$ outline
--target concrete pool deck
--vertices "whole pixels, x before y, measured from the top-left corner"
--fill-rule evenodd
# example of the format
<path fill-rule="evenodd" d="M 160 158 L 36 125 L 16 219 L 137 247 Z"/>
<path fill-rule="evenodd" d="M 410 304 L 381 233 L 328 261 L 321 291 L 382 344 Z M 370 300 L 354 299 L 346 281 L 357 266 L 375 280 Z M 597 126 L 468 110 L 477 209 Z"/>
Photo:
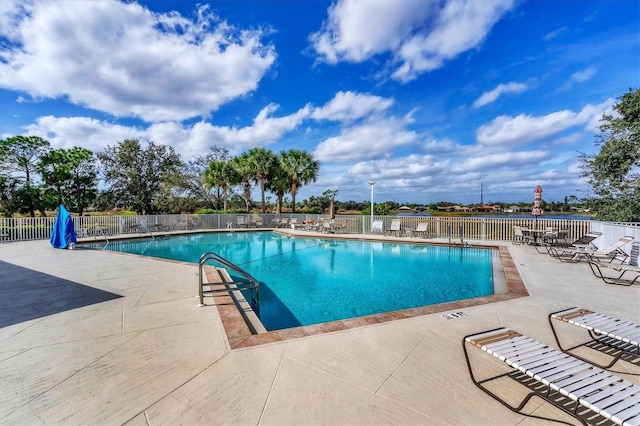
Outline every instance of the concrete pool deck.
<path fill-rule="evenodd" d="M 553 424 L 513 413 L 475 387 L 470 380 L 460 342 L 464 335 L 505 325 L 555 347 L 546 314 L 572 306 L 585 307 L 636 323 L 640 322 L 640 288 L 609 285 L 594 277 L 586 263 L 565 264 L 537 252 L 533 247 L 507 245 L 530 296 L 462 309 L 465 315 L 446 320 L 441 312 L 250 347 L 232 350 L 216 307 L 197 307 L 197 266 L 96 250 L 56 250 L 46 240 L 0 244 L 0 424 L 119 424 L 142 425 L 173 424 L 347 424 L 513 425 Z M 535 398 L 526 407 L 536 415 L 576 423 L 572 418 Z M 620 376 L 640 385 L 637 366 L 622 362 L 613 367 Z"/>

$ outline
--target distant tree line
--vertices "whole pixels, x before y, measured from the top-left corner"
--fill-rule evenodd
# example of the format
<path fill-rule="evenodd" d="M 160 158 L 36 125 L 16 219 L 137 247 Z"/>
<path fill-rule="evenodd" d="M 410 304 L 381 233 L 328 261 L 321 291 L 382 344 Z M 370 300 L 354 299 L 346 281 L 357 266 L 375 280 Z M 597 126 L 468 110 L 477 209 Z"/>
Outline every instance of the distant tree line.
<path fill-rule="evenodd" d="M 253 209 L 252 190 L 255 185 L 261 193 L 260 211 L 265 212 L 267 206 L 265 192 L 270 191 L 277 195 L 277 207 L 282 209 L 286 194 L 291 195 L 291 210 L 295 213 L 297 189 L 317 180 L 320 164 L 309 152 L 293 149 L 278 153 L 262 148 L 254 148 L 236 157 L 230 156 L 227 149 L 212 147 L 208 153 L 185 163 L 172 147 L 151 142 L 144 143 L 137 139 L 128 139 L 117 143 L 96 154 L 84 148 L 52 149 L 48 140 L 35 136 L 15 136 L 0 141 L 0 213 L 8 218 L 18 213 L 34 217 L 37 211 L 41 216 L 63 204 L 70 210 L 81 215 L 90 207 L 99 211 L 118 209 L 132 210 L 139 214 L 174 213 L 191 213 L 201 209 L 224 211 L 231 209 L 249 211 Z"/>

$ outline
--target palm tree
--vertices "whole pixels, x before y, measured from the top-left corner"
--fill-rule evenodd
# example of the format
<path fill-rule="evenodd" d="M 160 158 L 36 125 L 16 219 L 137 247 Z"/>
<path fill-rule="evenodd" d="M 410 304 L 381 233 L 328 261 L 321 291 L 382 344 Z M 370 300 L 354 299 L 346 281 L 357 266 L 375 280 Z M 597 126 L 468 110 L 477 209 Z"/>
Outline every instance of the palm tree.
<path fill-rule="evenodd" d="M 276 162 L 276 155 L 270 150 L 263 148 L 252 148 L 241 156 L 248 170 L 253 173 L 253 181 L 260 185 L 261 193 L 261 212 L 265 213 L 266 209 L 265 196 L 265 181 L 270 171 L 274 166 Z"/>
<path fill-rule="evenodd" d="M 313 158 L 311 154 L 305 151 L 292 149 L 287 151 L 281 152 L 280 157 L 280 165 L 288 178 L 291 189 L 292 201 L 292 212 L 295 213 L 295 199 L 298 188 L 310 182 L 316 182 L 319 170 L 319 162 Z"/>
<path fill-rule="evenodd" d="M 240 183 L 239 177 L 237 174 L 230 161 L 221 160 L 223 161 L 215 161 L 209 164 L 208 168 L 205 170 L 203 179 L 207 189 L 214 187 L 220 188 L 222 190 L 223 210 L 226 211 L 228 207 L 228 192 L 229 188 Z"/>
<path fill-rule="evenodd" d="M 277 156 L 274 165 L 270 171 L 265 184 L 267 190 L 273 193 L 277 196 L 276 207 L 276 217 L 280 217 L 282 210 L 283 199 L 285 194 L 290 191 L 291 188 L 289 179 L 281 164 L 281 157 Z"/>
<path fill-rule="evenodd" d="M 251 179 L 255 176 L 248 161 L 247 156 L 244 154 L 240 156 L 232 158 L 231 164 L 237 175 L 238 181 L 242 187 L 243 193 L 242 197 L 245 203 L 246 212 L 251 212 Z"/>

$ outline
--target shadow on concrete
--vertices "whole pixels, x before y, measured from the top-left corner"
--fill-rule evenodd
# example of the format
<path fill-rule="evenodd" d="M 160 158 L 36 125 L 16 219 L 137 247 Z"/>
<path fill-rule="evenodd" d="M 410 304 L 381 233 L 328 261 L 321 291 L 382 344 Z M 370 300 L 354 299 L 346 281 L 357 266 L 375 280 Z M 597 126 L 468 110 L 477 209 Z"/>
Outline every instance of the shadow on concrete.
<path fill-rule="evenodd" d="M 84 285 L 36 271 L 0 261 L 0 328 L 57 313 L 118 298 L 123 296 Z"/>

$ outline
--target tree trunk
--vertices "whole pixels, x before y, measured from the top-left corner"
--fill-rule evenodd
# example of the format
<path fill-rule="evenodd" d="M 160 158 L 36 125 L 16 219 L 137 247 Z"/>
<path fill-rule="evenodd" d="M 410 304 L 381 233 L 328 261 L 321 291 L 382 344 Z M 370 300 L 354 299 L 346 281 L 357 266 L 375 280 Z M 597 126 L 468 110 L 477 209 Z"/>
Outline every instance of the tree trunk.
<path fill-rule="evenodd" d="M 292 185 L 291 189 L 292 201 L 292 213 L 295 213 L 296 201 L 295 203 L 297 188 L 297 183 L 294 182 Z"/>

